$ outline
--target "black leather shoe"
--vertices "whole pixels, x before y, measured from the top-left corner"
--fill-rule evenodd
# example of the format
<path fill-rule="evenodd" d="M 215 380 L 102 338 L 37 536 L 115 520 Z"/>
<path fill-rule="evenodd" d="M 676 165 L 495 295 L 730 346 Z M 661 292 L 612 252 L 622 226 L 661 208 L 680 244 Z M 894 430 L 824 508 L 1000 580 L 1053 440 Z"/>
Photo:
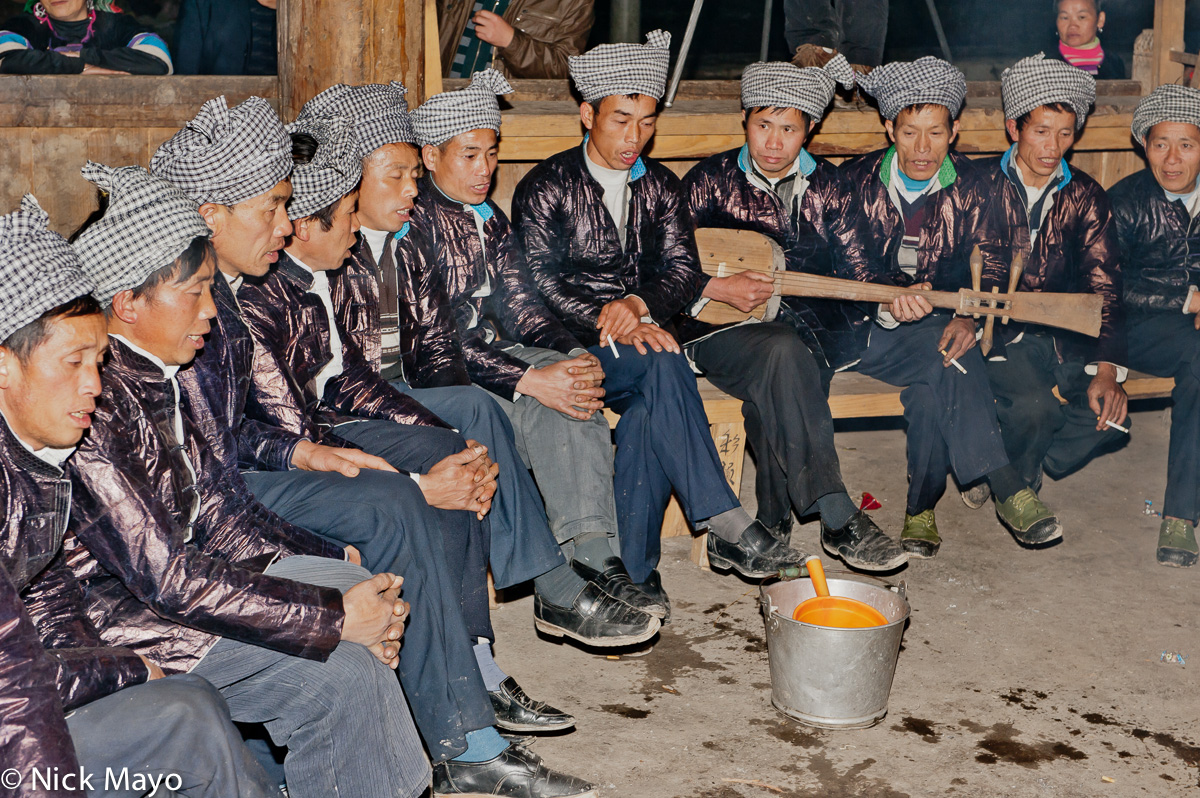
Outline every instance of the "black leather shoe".
<path fill-rule="evenodd" d="M 835 530 L 822 523 L 821 530 L 821 543 L 826 551 L 840 558 L 853 568 L 866 571 L 888 571 L 906 563 L 909 556 L 900 545 L 885 535 L 865 512 L 859 510 L 845 527 Z"/>
<path fill-rule="evenodd" d="M 592 784 L 572 776 L 549 769 L 537 755 L 524 746 L 510 745 L 506 750 L 493 759 L 480 763 L 450 761 L 435 764 L 433 768 L 433 795 L 460 798 L 480 798 L 503 795 L 508 798 L 597 798 L 598 794 Z"/>
<path fill-rule="evenodd" d="M 488 693 L 496 716 L 496 726 L 501 729 L 522 732 L 555 731 L 573 727 L 576 722 L 574 717 L 543 702 L 534 700 L 528 696 L 511 675 L 501 682 L 499 690 Z"/>
<path fill-rule="evenodd" d="M 727 542 L 711 532 L 708 534 L 707 547 L 710 564 L 716 568 L 733 569 L 750 578 L 762 578 L 775 575 L 781 568 L 802 565 L 807 555 L 781 544 L 761 522 L 755 521 L 743 531 L 737 544 Z"/>
<path fill-rule="evenodd" d="M 595 583 L 608 595 L 638 610 L 658 618 L 664 618 L 668 609 L 662 604 L 655 601 L 646 593 L 635 586 L 620 556 L 613 555 L 605 559 L 601 571 L 579 561 L 572 561 L 572 568 L 586 580 Z"/>
<path fill-rule="evenodd" d="M 658 619 L 611 597 L 593 582 L 589 582 L 570 607 L 562 607 L 552 604 L 535 594 L 534 616 L 535 626 L 538 630 L 555 637 L 568 637 L 590 646 L 609 647 L 633 645 L 646 641 L 656 634 L 661 625 Z"/>
<path fill-rule="evenodd" d="M 663 609 L 662 615 L 655 615 L 660 618 L 664 626 L 669 622 L 671 615 L 670 601 L 663 587 L 660 573 L 656 570 L 652 570 L 646 581 L 639 584 L 635 584 L 635 588 L 647 597 L 649 601 Z M 647 610 L 651 615 L 656 613 Z"/>
<path fill-rule="evenodd" d="M 764 524 L 774 537 L 786 546 L 790 545 L 793 528 L 793 518 L 790 512 L 785 518 L 777 524 L 773 525 L 768 525 Z"/>

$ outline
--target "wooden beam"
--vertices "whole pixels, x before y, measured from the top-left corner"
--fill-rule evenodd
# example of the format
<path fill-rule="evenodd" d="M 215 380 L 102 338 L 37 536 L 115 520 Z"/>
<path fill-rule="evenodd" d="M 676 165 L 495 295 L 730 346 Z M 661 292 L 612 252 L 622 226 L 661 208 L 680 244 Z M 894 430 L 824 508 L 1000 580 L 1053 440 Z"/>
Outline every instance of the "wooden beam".
<path fill-rule="evenodd" d="M 441 93 L 443 89 L 443 82 L 436 0 L 424 0 L 424 76 L 426 97 Z"/>
<path fill-rule="evenodd" d="M 399 78 L 409 90 L 408 100 L 410 107 L 416 107 L 427 96 L 425 81 L 425 0 L 402 0 L 397 9 L 396 36 L 400 48 L 401 62 L 399 73 L 388 76 L 381 76 L 380 83 Z"/>
<path fill-rule="evenodd" d="M 231 107 L 251 96 L 262 96 L 278 107 L 279 79 L 275 77 L 221 76 L 111 76 L 7 75 L 0 78 L 0 127 L 59 128 L 79 128 L 180 127 L 193 117 L 205 101 L 224 94 Z"/>
<path fill-rule="evenodd" d="M 1177 82 L 1184 72 L 1182 65 L 1170 59 L 1172 50 L 1184 52 L 1184 29 L 1186 0 L 1155 0 L 1154 29 L 1154 64 L 1153 81 L 1155 86 Z"/>

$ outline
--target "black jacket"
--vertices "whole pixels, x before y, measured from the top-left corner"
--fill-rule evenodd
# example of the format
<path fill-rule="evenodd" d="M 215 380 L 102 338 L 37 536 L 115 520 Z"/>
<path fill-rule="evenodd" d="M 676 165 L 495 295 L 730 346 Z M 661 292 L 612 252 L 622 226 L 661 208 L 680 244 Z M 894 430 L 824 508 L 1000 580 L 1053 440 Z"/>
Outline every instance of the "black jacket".
<path fill-rule="evenodd" d="M 165 75 L 172 71 L 172 63 L 165 44 L 153 31 L 126 14 L 97 11 L 93 35 L 80 46 L 86 35 L 88 21 L 74 22 L 54 22 L 54 28 L 30 14 L 22 14 L 5 21 L 0 32 L 22 37 L 29 46 L 25 49 L 12 49 L 0 54 L 0 73 L 21 74 L 80 74 L 86 64 L 134 74 Z M 79 49 L 78 57 L 65 54 L 58 49 Z"/>
<path fill-rule="evenodd" d="M 699 294 L 701 281 L 698 255 L 681 181 L 667 168 L 654 160 L 641 157 L 630 172 L 630 198 L 624 248 L 603 199 L 603 189 L 586 168 L 584 146 L 577 146 L 542 161 L 520 181 L 513 196 L 513 222 L 519 232 L 530 274 L 547 305 L 578 339 L 589 346 L 600 343 L 596 321 L 603 306 L 632 294 L 643 300 L 655 322 L 665 326 Z"/>
<path fill-rule="evenodd" d="M 990 179 L 993 217 L 1001 241 L 1007 243 L 1002 259 L 1010 264 L 1019 252 L 1025 259 L 1019 290 L 1065 293 L 1096 293 L 1103 298 L 1101 334 L 1097 339 L 1053 328 L 1061 357 L 1089 362 L 1108 362 L 1118 365 L 1126 365 L 1126 347 L 1120 254 L 1107 195 L 1097 182 L 1081 170 L 1070 169 L 1070 180 L 1052 195 L 1053 202 L 1043 221 L 1034 244 L 1030 245 L 1029 216 L 1019 189 L 1001 169 L 1002 156 L 975 162 Z M 1025 325 L 995 325 L 1001 340 L 1011 340 Z"/>
<path fill-rule="evenodd" d="M 1170 202 L 1150 171 L 1146 169 L 1125 178 L 1110 189 L 1109 194 L 1122 260 L 1125 305 L 1130 315 L 1152 313 L 1182 313 L 1189 286 L 1200 285 L 1200 250 L 1194 251 L 1189 239 L 1196 241 L 1200 233 L 1200 225 L 1179 202 Z"/>
<path fill-rule="evenodd" d="M 742 147 L 709 157 L 690 169 L 683 182 L 695 228 L 709 227 L 756 231 L 773 239 L 783 248 L 787 270 L 831 277 L 835 272 L 835 261 L 842 263 L 840 271 L 865 258 L 861 221 L 841 178 L 841 173 L 824 158 L 818 158 L 795 216 L 776 194 L 752 183 L 738 161 L 749 156 Z M 784 297 L 779 318 L 793 323 L 820 364 L 836 369 L 851 362 L 857 350 L 855 324 L 864 314 L 853 304 L 831 300 Z M 711 331 L 713 325 L 682 318 L 676 325 L 686 340 Z M 701 292 L 710 278 L 701 275 Z"/>
<path fill-rule="evenodd" d="M 530 365 L 502 350 L 504 340 L 568 353 L 582 344 L 545 305 L 531 281 L 516 232 L 504 213 L 490 200 L 486 202 L 492 216 L 483 224 L 487 247 L 481 245 L 473 211 L 445 196 L 427 175 L 423 180 L 410 223 L 427 235 L 428 262 L 434 263 L 449 297 L 471 381 L 509 400 L 513 397 L 516 386 Z M 410 236 L 398 242 L 397 259 L 410 260 L 410 248 L 422 246 L 416 238 Z M 488 282 L 492 293 L 486 297 L 473 296 Z"/>
<path fill-rule="evenodd" d="M 227 75 L 274 75 L 277 71 L 277 30 L 276 11 L 263 6 L 255 0 L 181 0 L 175 37 L 175 67 L 178 74 Z"/>

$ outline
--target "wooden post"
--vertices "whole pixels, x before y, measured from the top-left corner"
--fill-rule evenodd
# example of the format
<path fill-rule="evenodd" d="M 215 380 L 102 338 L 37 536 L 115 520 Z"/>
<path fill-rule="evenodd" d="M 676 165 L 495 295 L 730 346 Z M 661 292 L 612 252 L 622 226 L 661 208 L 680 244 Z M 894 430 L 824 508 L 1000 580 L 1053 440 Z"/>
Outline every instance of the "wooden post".
<path fill-rule="evenodd" d="M 293 120 L 304 103 L 321 91 L 336 83 L 355 84 L 402 79 L 418 101 L 423 91 L 424 17 L 423 0 L 363 0 L 353 3 L 331 3 L 327 0 L 284 0 L 279 9 L 280 45 L 279 59 L 281 114 L 285 120 Z"/>
<path fill-rule="evenodd" d="M 1183 65 L 1171 60 L 1171 50 L 1184 51 L 1184 25 L 1186 0 L 1156 0 L 1154 22 L 1154 64 L 1153 81 L 1154 87 L 1167 83 L 1173 83 L 1179 80 L 1184 73 Z"/>

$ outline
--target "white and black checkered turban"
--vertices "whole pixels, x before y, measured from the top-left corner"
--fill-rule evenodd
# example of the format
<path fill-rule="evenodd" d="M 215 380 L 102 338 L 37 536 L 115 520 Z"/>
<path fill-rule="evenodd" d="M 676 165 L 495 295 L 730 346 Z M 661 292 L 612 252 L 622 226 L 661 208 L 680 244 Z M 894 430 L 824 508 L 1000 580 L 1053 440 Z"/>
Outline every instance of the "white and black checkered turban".
<path fill-rule="evenodd" d="M 121 291 L 141 286 L 151 274 L 172 264 L 197 237 L 209 237 L 211 232 L 198 210 L 195 202 L 170 183 L 137 166 L 114 168 L 89 161 L 81 170 L 83 177 L 108 194 L 108 206 L 103 216 L 80 233 L 73 245 L 85 272 L 95 283 L 94 295 L 104 308 L 109 306 L 113 297 Z"/>
<path fill-rule="evenodd" d="M 361 157 L 365 157 L 386 144 L 397 143 L 417 144 L 417 140 L 406 98 L 407 90 L 401 82 L 393 81 L 389 84 L 368 84 L 357 86 L 338 84 L 327 89 L 306 103 L 297 118 L 297 123 L 313 117 L 344 116 L 349 118 L 355 126 L 358 137 Z"/>
<path fill-rule="evenodd" d="M 252 96 L 231 110 L 222 96 L 205 103 L 195 118 L 157 150 L 150 162 L 150 172 L 169 181 L 199 204 L 210 202 L 233 205 L 265 193 L 290 174 L 292 163 L 290 141 L 278 116 L 266 100 Z"/>
<path fill-rule="evenodd" d="M 460 90 L 440 93 L 429 98 L 412 113 L 412 120 L 420 145 L 439 145 L 462 133 L 477 129 L 490 129 L 499 134 L 501 123 L 501 116 L 496 96 L 514 92 L 513 88 L 501 73 L 491 68 L 475 73 L 469 86 Z"/>
<path fill-rule="evenodd" d="M 31 194 L 23 197 L 19 210 L 0 217 L 0 342 L 59 305 L 92 292 L 95 284 L 81 270 L 78 256 L 64 238 L 47 227 L 48 216 Z"/>
<path fill-rule="evenodd" d="M 757 62 L 746 67 L 741 77 L 741 98 L 744 109 L 767 107 L 795 108 L 805 113 L 814 124 L 823 117 L 838 84 L 848 89 L 855 85 L 855 75 L 844 55 L 838 54 L 822 68 L 811 67 L 801 68 L 787 62 Z"/>
<path fill-rule="evenodd" d="M 949 63 L 933 56 L 926 56 L 911 62 L 893 62 L 875 68 L 865 75 L 859 73 L 857 80 L 858 87 L 876 99 L 883 117 L 893 121 L 902 110 L 911 106 L 923 104 L 939 104 L 949 109 L 953 118 L 958 116 L 965 101 L 967 88 L 964 73 Z"/>
<path fill-rule="evenodd" d="M 287 207 L 289 219 L 296 220 L 310 216 L 338 202 L 359 184 L 362 174 L 362 164 L 358 140 L 352 120 L 344 116 L 301 118 L 287 127 L 289 134 L 303 133 L 312 136 L 318 145 L 311 161 L 306 164 L 296 163 L 291 178 L 293 192 Z"/>
<path fill-rule="evenodd" d="M 1134 139 L 1140 144 L 1144 145 L 1146 137 L 1153 126 L 1161 122 L 1175 122 L 1192 124 L 1200 128 L 1200 90 L 1173 84 L 1165 84 L 1159 86 L 1139 103 L 1135 109 L 1131 126 Z"/>
<path fill-rule="evenodd" d="M 670 33 L 656 29 L 647 34 L 645 44 L 627 43 L 601 44 L 580 55 L 568 57 L 570 75 L 585 102 L 594 103 L 608 96 L 639 94 L 661 99 L 665 92 L 670 60 Z"/>
<path fill-rule="evenodd" d="M 1017 119 L 1041 106 L 1053 103 L 1064 103 L 1072 108 L 1076 117 L 1075 123 L 1076 129 L 1081 129 L 1096 98 L 1096 80 L 1088 73 L 1064 61 L 1046 58 L 1042 52 L 1036 55 L 1022 59 L 1001 74 L 1002 100 L 1006 119 Z"/>

